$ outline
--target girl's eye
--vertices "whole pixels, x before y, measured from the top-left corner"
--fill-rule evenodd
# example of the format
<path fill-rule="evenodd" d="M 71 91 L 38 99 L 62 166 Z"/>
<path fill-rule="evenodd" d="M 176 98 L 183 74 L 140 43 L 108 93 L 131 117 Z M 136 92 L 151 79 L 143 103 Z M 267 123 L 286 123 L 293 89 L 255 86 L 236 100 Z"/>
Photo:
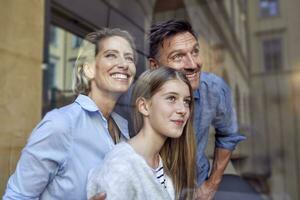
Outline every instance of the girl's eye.
<path fill-rule="evenodd" d="M 110 53 L 108 54 L 104 57 L 110 58 L 114 58 L 118 57 L 114 54 Z"/>
<path fill-rule="evenodd" d="M 170 102 L 174 102 L 176 100 L 175 96 L 170 96 L 166 98 L 168 99 L 167 100 Z"/>
<path fill-rule="evenodd" d="M 191 100 L 190 99 L 186 99 L 184 100 L 184 104 L 186 107 L 190 107 L 191 103 Z"/>

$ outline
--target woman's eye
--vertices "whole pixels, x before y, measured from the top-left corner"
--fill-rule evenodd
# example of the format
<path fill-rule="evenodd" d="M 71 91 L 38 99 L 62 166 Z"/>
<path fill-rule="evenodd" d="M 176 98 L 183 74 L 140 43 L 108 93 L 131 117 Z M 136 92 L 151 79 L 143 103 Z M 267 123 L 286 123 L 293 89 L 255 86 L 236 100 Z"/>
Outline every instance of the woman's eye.
<path fill-rule="evenodd" d="M 132 62 L 134 62 L 134 58 L 130 56 L 124 58 L 127 59 L 125 60 Z"/>

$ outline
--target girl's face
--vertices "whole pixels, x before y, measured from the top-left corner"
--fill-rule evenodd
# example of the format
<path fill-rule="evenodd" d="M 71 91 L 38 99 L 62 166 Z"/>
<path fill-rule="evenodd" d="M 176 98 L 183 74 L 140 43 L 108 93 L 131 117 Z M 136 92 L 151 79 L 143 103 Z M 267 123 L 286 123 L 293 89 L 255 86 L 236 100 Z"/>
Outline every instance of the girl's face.
<path fill-rule="evenodd" d="M 153 130 L 157 133 L 162 135 L 166 137 L 177 138 L 181 136 L 186 123 L 190 115 L 191 94 L 190 94 L 188 85 L 182 81 L 177 79 L 166 81 L 157 93 L 153 95 L 148 103 L 149 113 L 149 123 Z"/>
<path fill-rule="evenodd" d="M 102 40 L 100 46 L 100 50 L 97 55 L 95 61 L 95 65 L 93 75 L 93 80 L 97 89 L 101 91 L 111 92 L 116 93 L 122 93 L 127 91 L 133 80 L 136 72 L 136 70 L 133 50 L 127 40 L 121 37 L 117 36 L 113 36 Z"/>

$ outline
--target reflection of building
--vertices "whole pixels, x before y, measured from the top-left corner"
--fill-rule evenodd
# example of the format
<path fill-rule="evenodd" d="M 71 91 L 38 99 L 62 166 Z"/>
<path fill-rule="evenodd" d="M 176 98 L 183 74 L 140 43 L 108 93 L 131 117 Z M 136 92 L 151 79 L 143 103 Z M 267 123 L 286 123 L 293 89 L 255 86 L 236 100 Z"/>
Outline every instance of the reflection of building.
<path fill-rule="evenodd" d="M 43 110 L 44 112 L 64 104 L 72 99 L 72 86 L 73 70 L 77 57 L 80 45 L 82 40 L 81 38 L 62 29 L 55 26 L 50 26 L 49 43 L 49 57 L 48 64 L 45 65 L 45 69 L 43 71 Z"/>
<path fill-rule="evenodd" d="M 242 132 L 249 137 L 247 130 L 250 124 L 249 109 L 249 77 L 248 68 L 249 64 L 247 59 L 248 57 L 246 23 L 246 6 L 245 1 L 225 1 L 221 2 L 213 1 L 196 1 L 190 0 L 186 2 L 186 7 L 193 26 L 200 35 L 200 44 L 202 47 L 204 63 L 204 71 L 211 71 L 223 77 L 232 90 L 232 97 L 233 97 L 237 113 L 239 125 Z M 247 156 L 247 142 L 243 145 L 238 147 L 233 156 L 237 160 L 243 159 Z M 210 134 L 211 140 L 208 153 L 213 156 L 214 139 L 213 134 Z M 240 174 L 243 170 L 240 165 L 236 168 Z"/>
<path fill-rule="evenodd" d="M 299 22 L 300 15 L 299 13 L 300 1 L 294 0 L 282 1 L 284 0 L 252 0 L 248 2 L 249 22 L 249 29 L 251 49 L 251 93 L 253 132 L 255 136 L 252 141 L 254 158 L 252 166 L 254 172 L 258 175 L 264 176 L 268 178 L 269 185 L 271 194 L 274 199 L 300 199 L 299 187 L 300 183 L 300 119 L 299 101 L 300 91 L 300 51 L 299 47 L 300 41 L 299 33 L 300 29 Z"/>
<path fill-rule="evenodd" d="M 139 58 L 137 68 L 139 75 L 146 67 L 145 60 L 148 51 L 145 34 L 152 22 L 176 17 L 189 19 L 198 33 L 204 62 L 204 71 L 211 71 L 223 77 L 231 87 L 242 133 L 247 134 L 248 140 L 242 143 L 234 153 L 233 159 L 237 172 L 245 176 L 263 192 L 286 194 L 292 198 L 297 199 L 299 183 L 300 150 L 298 133 L 300 129 L 299 125 L 300 107 L 296 102 L 300 100 L 299 63 L 297 63 L 299 40 L 296 35 L 298 31 L 297 20 L 297 2 L 290 0 L 289 7 L 286 1 L 266 0 L 219 0 L 132 0 L 122 1 L 86 0 L 84 4 L 79 0 L 59 0 L 27 1 L 16 0 L 14 1 L 0 1 L 0 23 L 2 27 L 0 34 L 0 58 L 2 62 L 0 77 L 0 182 L 0 195 L 4 190 L 8 176 L 14 170 L 20 151 L 32 129 L 40 119 L 42 114 L 42 107 L 46 110 L 53 105 L 60 105 L 67 101 L 71 85 L 71 76 L 79 45 L 81 41 L 77 35 L 83 38 L 86 33 L 102 27 L 119 27 L 130 31 L 136 39 Z M 212 155 L 213 141 L 211 141 L 207 153 Z M 56 102 L 51 102 L 54 93 Z M 33 12 L 24 12 L 25 9 Z"/>

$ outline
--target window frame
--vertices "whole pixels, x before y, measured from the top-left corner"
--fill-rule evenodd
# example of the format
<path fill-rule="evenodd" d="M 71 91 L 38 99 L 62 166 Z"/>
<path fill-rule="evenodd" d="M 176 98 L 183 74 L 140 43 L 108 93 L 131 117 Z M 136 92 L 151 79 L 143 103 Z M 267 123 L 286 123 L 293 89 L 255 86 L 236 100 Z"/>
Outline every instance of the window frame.
<path fill-rule="evenodd" d="M 282 36 L 274 36 L 270 37 L 262 38 L 260 43 L 261 49 L 261 61 L 264 73 L 265 72 L 275 72 L 282 71 L 284 68 L 284 41 Z M 274 64 L 274 60 L 271 60 L 271 62 L 270 67 L 267 66 L 266 62 L 266 55 L 264 43 L 268 42 L 272 42 L 273 41 L 279 41 L 279 45 L 280 53 L 279 51 L 280 57 L 280 62 L 277 67 L 276 65 L 278 64 Z M 278 54 L 275 52 L 274 54 L 275 49 L 274 51 L 269 53 L 269 54 L 273 54 L 270 56 L 272 57 L 271 59 L 275 57 L 278 57 Z M 271 44 L 271 46 L 274 46 L 274 44 Z M 273 48 L 271 47 L 265 47 L 268 48 Z"/>
<path fill-rule="evenodd" d="M 258 13 L 260 18 L 264 19 L 267 18 L 271 18 L 280 16 L 280 4 L 279 0 L 272 0 L 275 1 L 277 2 L 277 10 L 275 15 L 265 14 L 263 14 L 261 4 L 262 2 L 260 1 L 267 1 L 265 0 L 258 0 L 258 8 L 259 12 Z M 271 0 L 266 0 L 269 1 Z"/>

